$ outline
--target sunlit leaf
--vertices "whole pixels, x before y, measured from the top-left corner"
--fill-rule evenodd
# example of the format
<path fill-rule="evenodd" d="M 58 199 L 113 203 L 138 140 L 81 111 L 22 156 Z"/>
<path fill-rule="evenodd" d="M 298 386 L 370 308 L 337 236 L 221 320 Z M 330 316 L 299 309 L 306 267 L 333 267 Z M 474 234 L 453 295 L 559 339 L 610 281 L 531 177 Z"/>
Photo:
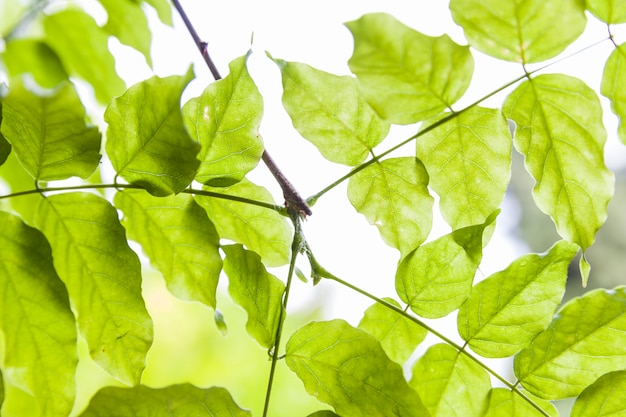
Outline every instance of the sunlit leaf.
<path fill-rule="evenodd" d="M 614 50 L 606 62 L 603 75 L 601 87 L 601 93 L 611 100 L 611 107 L 614 113 L 619 117 L 620 121 L 618 132 L 619 137 L 622 143 L 626 144 L 626 92 L 623 87 L 626 83 L 626 42 Z"/>
<path fill-rule="evenodd" d="M 626 287 L 620 287 L 614 290 L 595 290 L 569 302 L 559 311 L 548 328 L 534 339 L 530 345 L 516 356 L 514 364 L 516 375 L 524 387 L 536 395 L 546 399 L 557 399 L 576 396 L 603 374 L 626 368 Z"/>
<path fill-rule="evenodd" d="M 4 349 L 2 369 L 5 387 L 14 386 L 28 392 L 38 399 L 41 416 L 52 417 L 68 415 L 72 408 L 76 389 L 74 379 L 77 364 L 76 341 L 76 329 L 66 292 L 53 267 L 50 246 L 42 234 L 37 230 L 27 226 L 18 218 L 5 212 L 0 212 L 0 283 L 0 328 L 2 332 Z"/>
<path fill-rule="evenodd" d="M 426 36 L 406 26 L 387 14 L 378 13 L 365 15 L 358 20 L 346 23 L 355 38 L 354 52 L 349 61 L 350 68 L 357 77 L 361 87 L 371 106 L 383 117 L 393 123 L 410 124 L 431 117 L 449 107 L 461 97 L 469 85 L 473 69 L 473 59 L 468 47 L 458 45 L 446 35 L 435 37 Z"/>
<path fill-rule="evenodd" d="M 11 144 L 14 152 L 27 172 L 36 180 L 64 179 L 73 176 L 88 177 L 96 168 L 100 159 L 100 134 L 97 128 L 85 123 L 86 114 L 78 96 L 71 83 L 65 82 L 49 96 L 39 96 L 27 90 L 21 82 L 12 82 L 8 96 L 4 98 L 2 107 L 3 117 L 1 129 L 3 135 Z"/>
<path fill-rule="evenodd" d="M 250 412 L 239 407 L 225 388 L 215 387 L 204 389 L 196 387 L 190 384 L 179 384 L 156 389 L 141 385 L 131 388 L 107 387 L 100 390 L 91 400 L 90 404 L 80 417 L 126 416 L 143 417 L 251 417 Z"/>
<path fill-rule="evenodd" d="M 604 164 L 604 148 L 606 133 L 602 121 L 602 111 L 597 94 L 580 80 L 561 74 L 540 75 L 522 84 L 507 97 L 503 109 L 505 115 L 517 124 L 514 140 L 516 148 L 525 156 L 525 166 L 536 181 L 533 196 L 538 207 L 551 216 L 560 235 L 566 239 L 581 246 L 584 252 L 594 241 L 596 232 L 606 219 L 608 203 L 613 193 L 614 177 Z M 587 276 L 583 276 L 583 286 L 587 281 Z"/>
<path fill-rule="evenodd" d="M 1 165 L 5 162 L 11 151 L 11 146 L 6 140 L 2 134 L 1 128 L 0 130 L 0 165 Z M 0 100 L 0 128 L 2 124 L 2 103 Z"/>
<path fill-rule="evenodd" d="M 190 138 L 183 125 L 180 107 L 180 98 L 183 90 L 193 77 L 191 68 L 185 76 L 153 77 L 131 87 L 120 97 L 114 99 L 108 107 L 104 115 L 105 121 L 109 124 L 107 132 L 106 150 L 117 173 L 129 182 L 143 186 L 153 195 L 162 196 L 180 192 L 192 182 L 199 164 L 196 158 L 200 146 Z"/>
<path fill-rule="evenodd" d="M 430 347 L 427 351 L 414 365 L 410 386 L 416 390 L 432 417 L 443 416 L 450 416 L 477 417 L 482 416 L 486 408 L 491 387 L 489 376 L 482 367 L 449 345 L 445 344 L 438 344 Z"/>
<path fill-rule="evenodd" d="M 26 73 L 31 74 L 35 81 L 41 86 L 45 88 L 53 88 L 63 81 L 69 78 L 63 66 L 55 52 L 45 43 L 41 41 L 32 39 L 13 39 L 6 44 L 6 48 L 2 55 L 3 62 L 9 74 L 13 77 Z"/>
<path fill-rule="evenodd" d="M 220 237 L 232 240 L 245 246 L 260 255 L 264 264 L 268 266 L 279 266 L 288 263 L 291 246 L 291 229 L 285 217 L 270 209 L 247 203 L 214 197 L 197 196 L 196 200 L 206 211 L 216 228 Z M 256 185 L 246 179 L 230 187 L 218 188 L 205 187 L 205 190 L 228 196 L 241 197 L 272 204 L 273 200 L 270 193 L 264 188 Z"/>
<path fill-rule="evenodd" d="M 323 156 L 330 161 L 351 166 L 357 165 L 364 161 L 372 149 L 386 137 L 390 125 L 383 121 L 367 103 L 361 94 L 356 80 L 350 76 L 338 76 L 316 69 L 305 64 L 274 59 L 281 71 L 283 88 L 282 102 L 291 119 L 294 126 L 303 137 L 315 145 Z"/>
<path fill-rule="evenodd" d="M 461 114 L 419 137 L 416 142 L 417 157 L 422 161 L 430 177 L 430 185 L 440 197 L 440 207 L 443 217 L 453 229 L 483 223 L 492 212 L 502 203 L 510 178 L 512 142 L 507 123 L 499 110 L 477 107 L 473 107 Z M 437 117 L 442 118 L 449 112 Z"/>
<path fill-rule="evenodd" d="M 144 2 L 148 4 L 154 8 L 161 22 L 167 25 L 171 26 L 173 25 L 172 18 L 171 6 L 169 0 L 144 0 Z"/>
<path fill-rule="evenodd" d="M 85 80 L 93 86 L 97 100 L 102 103 L 108 103 L 112 97 L 122 94 L 126 85 L 116 72 L 114 59 L 108 48 L 108 34 L 98 26 L 92 17 L 77 9 L 66 9 L 57 13 L 46 15 L 43 22 L 47 42 L 61 60 L 65 69 L 72 75 L 76 75 Z"/>
<path fill-rule="evenodd" d="M 572 409 L 571 417 L 604 417 L 626 415 L 626 396 L 623 395 L 626 390 L 626 371 L 615 371 L 602 376 L 595 382 L 581 393 Z"/>
<path fill-rule="evenodd" d="M 585 30 L 586 20 L 582 1 L 560 0 L 528 0 L 524 1 L 510 0 L 451 0 L 450 7 L 454 21 L 464 29 L 465 35 L 471 45 L 486 54 L 508 61 L 529 63 L 542 61 L 556 56 L 575 40 Z"/>
<path fill-rule="evenodd" d="M 360 322 L 358 327 L 374 336 L 380 343 L 389 358 L 402 365 L 407 361 L 415 349 L 425 338 L 428 332 L 423 327 L 403 316 L 376 302 L 366 310 L 363 317 Z M 384 300 L 400 308 L 400 306 L 394 299 L 385 298 Z"/>
<path fill-rule="evenodd" d="M 552 247 L 550 251 L 542 255 L 534 254 L 522 256 L 509 265 L 505 270 L 495 273 L 475 286 L 467 302 L 461 307 L 458 317 L 458 329 L 461 336 L 475 352 L 485 357 L 505 357 L 513 355 L 529 344 L 533 338 L 548 326 L 564 294 L 568 271 L 568 266 L 578 251 L 578 246 L 561 240 Z"/>
<path fill-rule="evenodd" d="M 144 55 L 148 64 L 152 67 L 152 61 L 150 56 L 151 36 L 151 32 L 148 26 L 148 22 L 140 5 L 134 1 L 130 0 L 98 0 L 107 12 L 107 21 L 103 29 L 119 39 L 121 43 L 132 47 Z"/>
<path fill-rule="evenodd" d="M 403 376 L 402 368 L 386 356 L 379 342 L 365 331 L 354 328 L 344 321 L 337 319 L 325 322 L 312 322 L 297 330 L 291 337 L 286 346 L 286 363 L 304 383 L 307 392 L 333 407 L 338 414 L 353 417 L 428 416 L 428 412 L 423 406 L 419 397 L 408 385 Z"/>
<path fill-rule="evenodd" d="M 512 391 L 502 388 L 493 388 L 489 396 L 489 405 L 484 417 L 500 417 L 504 416 L 511 417 L 544 417 L 546 412 L 550 417 L 559 417 L 558 411 L 550 402 L 541 400 L 529 395 L 528 393 L 524 392 L 525 395 L 532 399 L 537 408 L 524 399 L 519 395 Z"/>
<path fill-rule="evenodd" d="M 12 193 L 23 191 L 35 189 L 35 183 L 32 178 L 25 170 L 18 160 L 14 153 L 10 153 L 5 163 L 0 168 L 0 180 L 9 188 Z M 31 225 L 35 210 L 39 201 L 39 196 L 35 194 L 31 195 L 25 195 L 18 198 L 9 198 L 2 201 L 12 210 L 19 214 L 24 222 Z"/>
<path fill-rule="evenodd" d="M 124 231 L 119 222 L 116 210 L 105 200 L 95 195 L 86 193 L 65 193 L 42 198 L 35 216 L 35 223 L 51 243 L 55 267 L 66 286 L 73 308 L 76 313 L 79 330 L 89 345 L 91 357 L 106 371 L 127 384 L 138 384 L 145 365 L 146 353 L 152 342 L 152 322 L 146 310 L 141 292 L 141 267 L 137 255 L 129 248 Z"/>
<path fill-rule="evenodd" d="M 264 149 L 262 140 L 259 134 L 259 128 L 263 113 L 263 100 L 247 69 L 246 63 L 248 54 L 234 60 L 229 64 L 230 73 L 227 77 L 211 84 L 205 89 L 201 96 L 190 100 L 183 107 L 184 124 L 192 138 L 202 146 L 198 157 L 201 162 L 195 179 L 201 183 L 213 186 L 229 186 L 243 179 L 246 174 L 258 164 Z"/>
<path fill-rule="evenodd" d="M 140 243 L 144 251 L 151 261 L 162 273 L 170 292 L 180 299 L 192 301 L 200 301 L 213 308 L 216 308 L 216 290 L 222 265 L 222 261 L 218 250 L 219 244 L 219 237 L 213 225 L 202 208 L 194 201 L 191 195 L 187 194 L 165 197 L 154 197 L 143 191 L 135 190 L 126 190 L 115 195 L 115 206 L 124 213 L 123 224 L 130 238 Z"/>
<path fill-rule="evenodd" d="M 226 255 L 224 262 L 224 268 L 229 280 L 229 292 L 234 301 L 242 307 L 248 315 L 246 326 L 248 333 L 252 336 L 264 347 L 269 348 L 274 346 L 276 329 L 281 318 L 282 298 L 285 286 L 278 278 L 267 272 L 261 261 L 260 257 L 256 253 L 246 250 L 240 245 L 229 245 L 222 248 Z"/>
<path fill-rule="evenodd" d="M 626 3 L 620 0 L 586 0 L 585 3 L 590 12 L 594 14 L 598 18 L 603 21 L 610 24 L 626 23 Z"/>
<path fill-rule="evenodd" d="M 348 198 L 357 211 L 365 215 L 370 223 L 376 225 L 384 241 L 389 245 L 399 250 L 404 257 L 426 240 L 432 225 L 432 210 L 433 200 L 428 191 L 428 174 L 419 160 L 411 157 L 402 158 L 391 158 L 372 164 L 351 177 L 348 186 Z"/>
<path fill-rule="evenodd" d="M 482 257 L 483 231 L 494 222 L 498 212 L 494 212 L 484 224 L 462 228 L 419 247 L 401 260 L 396 272 L 395 281 L 396 290 L 401 299 L 410 306 L 411 310 L 423 317 L 432 318 L 442 317 L 461 306 L 470 293 L 474 276 Z"/>

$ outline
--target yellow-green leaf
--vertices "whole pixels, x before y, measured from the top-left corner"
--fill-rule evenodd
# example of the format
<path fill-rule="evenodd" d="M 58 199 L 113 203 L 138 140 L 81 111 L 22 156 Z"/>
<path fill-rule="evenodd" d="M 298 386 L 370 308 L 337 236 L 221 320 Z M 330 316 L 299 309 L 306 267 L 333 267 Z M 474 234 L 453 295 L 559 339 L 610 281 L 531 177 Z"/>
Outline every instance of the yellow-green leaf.
<path fill-rule="evenodd" d="M 488 407 L 483 417 L 545 417 L 546 414 L 552 417 L 557 417 L 560 415 L 554 405 L 549 402 L 538 399 L 530 395 L 526 392 L 523 393 L 530 398 L 539 409 L 535 407 L 515 392 L 509 390 L 504 388 L 495 388 L 490 391 Z"/>
<path fill-rule="evenodd" d="M 613 111 L 618 117 L 620 121 L 618 129 L 618 135 L 622 143 L 626 144 L 626 92 L 623 86 L 626 85 L 626 43 L 622 43 L 619 47 L 615 49 L 609 57 L 605 65 L 601 87 L 601 93 L 611 101 L 611 107 Z"/>
<path fill-rule="evenodd" d="M 616 371 L 603 375 L 590 386 L 583 391 L 577 399 L 572 409 L 571 417 L 604 417 L 621 416 L 626 414 L 626 397 L 623 392 L 626 392 L 626 371 Z"/>
<path fill-rule="evenodd" d="M 626 3 L 621 0 L 586 0 L 585 2 L 588 10 L 601 20 L 609 24 L 613 24 L 626 23 Z"/>
<path fill-rule="evenodd" d="M 36 82 L 41 86 L 45 88 L 51 88 L 55 87 L 63 81 L 68 79 L 68 75 L 55 52 L 46 43 L 39 40 L 31 39 L 12 39 L 6 44 L 6 48 L 2 55 L 3 62 L 9 74 L 13 77 L 26 73 L 31 74 Z"/>

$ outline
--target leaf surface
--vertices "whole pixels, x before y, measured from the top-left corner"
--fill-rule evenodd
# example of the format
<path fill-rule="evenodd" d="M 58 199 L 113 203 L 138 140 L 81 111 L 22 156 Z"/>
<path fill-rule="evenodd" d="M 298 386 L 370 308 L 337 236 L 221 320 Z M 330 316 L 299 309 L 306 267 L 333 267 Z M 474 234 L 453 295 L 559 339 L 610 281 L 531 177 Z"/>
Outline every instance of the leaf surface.
<path fill-rule="evenodd" d="M 55 52 L 44 42 L 33 39 L 14 39 L 6 43 L 5 50 L 2 54 L 3 62 L 9 74 L 14 77 L 18 75 L 27 73 L 32 75 L 35 81 L 41 86 L 45 88 L 51 88 L 55 87 L 63 81 L 68 79 L 68 75 Z"/>
<path fill-rule="evenodd" d="M 107 12 L 108 19 L 103 29 L 117 38 L 120 42 L 133 48 L 143 54 L 149 66 L 153 66 L 150 54 L 151 38 L 151 32 L 149 28 L 147 19 L 139 3 L 132 0 L 98 0 Z"/>
<path fill-rule="evenodd" d="M 484 417 L 499 417 L 503 416 L 512 417 L 544 417 L 545 415 L 535 408 L 521 397 L 514 392 L 504 388 L 493 388 L 489 397 L 489 405 Z M 525 392 L 523 393 L 532 398 L 533 402 L 551 417 L 557 417 L 560 415 L 554 405 L 549 402 L 538 399 Z"/>
<path fill-rule="evenodd" d="M 620 0 L 586 0 L 585 4 L 588 10 L 592 13 L 599 19 L 609 24 L 613 24 L 626 23 L 626 3 Z"/>
<path fill-rule="evenodd" d="M 623 86 L 626 85 L 626 43 L 623 43 L 616 49 L 612 53 L 609 57 L 605 65 L 601 87 L 601 93 L 611 101 L 611 107 L 614 113 L 618 116 L 620 121 L 618 129 L 618 135 L 622 143 L 626 144 L 626 91 L 624 91 Z"/>
<path fill-rule="evenodd" d="M 626 371 L 617 371 L 603 375 L 590 386 L 583 391 L 577 399 L 572 409 L 571 417 L 601 417 L 618 416 L 626 414 L 626 396 L 623 395 L 626 390 Z"/>
<path fill-rule="evenodd" d="M 11 146 L 4 137 L 2 133 L 1 129 L 0 130 L 0 165 L 4 164 L 8 157 L 11 152 Z M 2 101 L 0 101 L 0 128 L 1 128 L 2 124 Z"/>

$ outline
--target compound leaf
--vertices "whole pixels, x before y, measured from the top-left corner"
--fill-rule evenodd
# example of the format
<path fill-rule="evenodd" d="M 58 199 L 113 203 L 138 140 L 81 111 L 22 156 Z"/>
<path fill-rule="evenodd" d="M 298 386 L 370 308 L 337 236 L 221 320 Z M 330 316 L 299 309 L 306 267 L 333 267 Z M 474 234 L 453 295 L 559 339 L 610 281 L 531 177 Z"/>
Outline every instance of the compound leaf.
<path fill-rule="evenodd" d="M 572 409 L 571 417 L 604 417 L 624 415 L 626 412 L 626 398 L 623 394 L 626 390 L 626 371 L 616 371 L 603 375 L 590 386 L 583 391 L 577 399 Z"/>
<path fill-rule="evenodd" d="M 13 77 L 26 73 L 31 74 L 35 81 L 41 86 L 45 88 L 51 88 L 55 87 L 63 81 L 68 79 L 68 75 L 55 52 L 46 43 L 39 40 L 31 39 L 13 39 L 6 43 L 6 48 L 2 55 L 3 62 L 9 74 Z"/>
<path fill-rule="evenodd" d="M 592 13 L 599 19 L 609 24 L 613 24 L 626 23 L 626 3 L 620 0 L 586 0 L 585 4 L 588 10 Z"/>
<path fill-rule="evenodd" d="M 151 36 L 151 32 L 149 28 L 147 19 L 139 3 L 132 0 L 98 0 L 107 12 L 108 17 L 107 22 L 103 28 L 118 39 L 121 43 L 132 47 L 144 55 L 148 64 L 152 67 L 152 61 L 150 56 Z"/>
<path fill-rule="evenodd" d="M 532 399 L 533 403 L 544 412 L 541 412 L 515 392 L 509 390 L 504 388 L 495 388 L 491 390 L 489 397 L 489 402 L 487 410 L 483 416 L 486 417 L 499 417 L 503 416 L 512 417 L 544 417 L 546 412 L 550 417 L 557 417 L 560 415 L 554 405 L 549 402 L 538 399 L 524 392 L 526 396 Z"/>
<path fill-rule="evenodd" d="M 618 135 L 622 143 L 626 144 L 626 92 L 620 87 L 626 84 L 626 42 L 612 52 L 605 65 L 601 87 L 601 93 L 611 101 L 611 107 L 614 113 L 619 117 L 620 121 L 618 131 Z"/>

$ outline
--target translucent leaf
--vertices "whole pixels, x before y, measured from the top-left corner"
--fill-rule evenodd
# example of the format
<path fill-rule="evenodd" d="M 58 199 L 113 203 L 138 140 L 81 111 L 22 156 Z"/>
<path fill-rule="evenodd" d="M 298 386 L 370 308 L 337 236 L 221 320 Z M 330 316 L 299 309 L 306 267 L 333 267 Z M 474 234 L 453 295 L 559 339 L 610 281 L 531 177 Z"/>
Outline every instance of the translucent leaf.
<path fill-rule="evenodd" d="M 388 159 L 370 165 L 350 178 L 348 185 L 348 198 L 357 211 L 365 215 L 369 222 L 377 227 L 384 241 L 389 245 L 399 250 L 404 257 L 426 240 L 432 225 L 432 210 L 433 200 L 428 191 L 428 174 L 419 160 L 410 157 Z"/>
<path fill-rule="evenodd" d="M 179 104 L 182 92 L 193 76 L 191 69 L 185 76 L 172 76 L 164 78 L 154 77 L 134 85 L 120 97 L 114 99 L 105 111 L 104 117 L 108 125 L 106 150 L 117 173 L 129 182 L 143 186 L 153 195 L 162 196 L 180 192 L 192 182 L 200 162 L 195 158 L 200 148 L 189 136 L 184 128 Z"/>
<path fill-rule="evenodd" d="M 156 11 L 158 16 L 162 23 L 171 26 L 173 25 L 172 18 L 171 6 L 168 0 L 145 0 L 143 1 L 153 7 Z"/>
<path fill-rule="evenodd" d="M 11 153 L 5 162 L 0 168 L 0 180 L 10 189 L 11 193 L 33 189 L 35 184 L 32 178 L 18 161 L 15 153 Z M 10 198 L 3 201 L 10 209 L 18 213 L 27 224 L 32 224 L 33 215 L 40 198 L 39 195 L 34 194 L 30 195 L 25 195 L 18 198 Z"/>
<path fill-rule="evenodd" d="M 403 316 L 376 302 L 366 310 L 363 317 L 360 322 L 358 327 L 374 336 L 380 343 L 389 358 L 402 365 L 407 361 L 415 349 L 425 338 L 428 332 L 423 327 Z M 400 308 L 400 306 L 394 299 L 385 298 L 384 300 Z"/>
<path fill-rule="evenodd" d="M 409 124 L 426 119 L 439 113 L 449 107 L 461 97 L 469 85 L 473 69 L 473 59 L 468 47 L 456 44 L 446 35 L 435 37 L 426 36 L 406 26 L 387 14 L 378 13 L 365 15 L 358 20 L 346 23 L 355 38 L 354 52 L 349 61 L 350 68 L 357 77 L 362 90 L 368 101 L 379 114 L 392 123 Z"/>
<path fill-rule="evenodd" d="M 487 404 L 491 385 L 489 376 L 482 367 L 449 345 L 445 344 L 438 344 L 430 347 L 424 355 L 413 366 L 412 377 L 409 385 L 416 390 L 432 417 L 443 416 L 450 416 L 477 417 L 482 416 Z"/>
<path fill-rule="evenodd" d="M 626 287 L 620 287 L 614 290 L 597 290 L 589 292 L 584 296 L 568 302 L 557 314 L 547 330 L 537 336 L 528 347 L 520 352 L 515 358 L 514 366 L 516 375 L 525 388 L 542 398 L 551 399 L 558 399 L 576 396 L 600 376 L 606 373 L 626 368 Z"/>
<path fill-rule="evenodd" d="M 45 88 L 51 88 L 55 87 L 63 81 L 69 78 L 63 66 L 55 52 L 45 43 L 41 41 L 33 39 L 12 39 L 6 44 L 6 48 L 2 56 L 3 62 L 9 74 L 14 77 L 26 73 L 31 74 L 36 82 L 41 86 Z"/>
<path fill-rule="evenodd" d="M 183 115 L 184 123 L 191 137 L 202 146 L 198 157 L 201 163 L 195 178 L 201 183 L 213 186 L 228 186 L 242 180 L 246 174 L 258 164 L 264 149 L 262 140 L 259 135 L 259 128 L 263 113 L 263 100 L 246 67 L 247 55 L 234 59 L 229 65 L 230 74 L 222 80 L 210 84 L 199 97 L 191 99 L 183 106 Z"/>
<path fill-rule="evenodd" d="M 483 224 L 460 229 L 421 246 L 402 259 L 396 272 L 395 281 L 396 290 L 401 299 L 410 306 L 411 310 L 423 317 L 432 318 L 442 317 L 461 306 L 470 294 L 473 279 L 482 256 L 483 233 L 486 227 L 493 223 L 497 214 L 497 211 Z"/>
<path fill-rule="evenodd" d="M 556 56 L 575 40 L 585 30 L 586 20 L 582 1 L 560 0 L 527 0 L 522 2 L 510 0 L 451 0 L 450 7 L 454 21 L 463 28 L 470 45 L 487 54 L 508 61 L 528 63 L 543 61 Z"/>
<path fill-rule="evenodd" d="M 619 117 L 620 121 L 618 131 L 618 135 L 622 143 L 626 144 L 626 92 L 623 87 L 626 83 L 626 43 L 619 46 L 609 57 L 605 65 L 601 87 L 601 93 L 611 100 L 611 107 L 614 113 Z"/>
<path fill-rule="evenodd" d="M 499 207 L 503 199 L 510 179 L 512 142 L 507 123 L 499 110 L 477 107 L 472 107 L 451 120 L 419 137 L 416 142 L 417 157 L 422 161 L 430 177 L 430 185 L 440 197 L 441 214 L 454 230 L 463 227 L 483 223 L 492 212 Z M 442 118 L 445 114 L 436 117 Z"/>
<path fill-rule="evenodd" d="M 80 417 L 125 416 L 141 417 L 185 417 L 189 416 L 198 417 L 251 417 L 250 412 L 239 407 L 225 388 L 215 387 L 204 389 L 196 387 L 190 384 L 180 384 L 157 389 L 147 387 L 142 385 L 130 388 L 106 387 L 100 390 L 91 400 L 90 404 Z"/>
<path fill-rule="evenodd" d="M 604 164 L 604 148 L 606 133 L 602 121 L 602 110 L 596 93 L 580 80 L 561 74 L 550 74 L 539 76 L 522 84 L 507 97 L 503 109 L 506 116 L 516 122 L 517 128 L 514 139 L 516 148 L 525 156 L 525 166 L 537 182 L 532 192 L 537 206 L 552 217 L 561 236 L 581 246 L 584 252 L 594 242 L 596 232 L 606 219 L 608 203 L 613 193 L 614 177 Z M 585 285 L 587 280 L 586 275 L 582 277 Z"/>
<path fill-rule="evenodd" d="M 9 93 L 3 100 L 3 117 L 1 129 L 3 135 L 11 144 L 16 155 L 27 172 L 37 180 L 65 179 L 74 176 L 86 178 L 93 173 L 99 163 L 100 135 L 96 127 L 85 125 L 86 114 L 78 96 L 71 83 L 65 82 L 49 96 L 38 96 L 27 90 L 23 84 L 17 81 L 12 83 Z"/>
<path fill-rule="evenodd" d="M 344 321 L 337 319 L 325 322 L 312 322 L 297 330 L 291 337 L 286 346 L 286 362 L 290 369 L 296 373 L 303 382 L 308 393 L 333 407 L 338 414 L 352 417 L 421 416 L 428 416 L 428 412 L 422 404 L 420 398 L 408 385 L 404 378 L 400 365 L 390 360 L 383 351 L 379 342 L 365 331 L 354 328 Z"/>
<path fill-rule="evenodd" d="M 144 251 L 151 261 L 162 273 L 170 292 L 180 299 L 192 301 L 199 301 L 213 308 L 216 308 L 216 290 L 222 265 L 222 261 L 218 250 L 219 244 L 219 237 L 211 221 L 207 218 L 206 213 L 193 199 L 189 193 L 166 197 L 153 197 L 144 191 L 134 190 L 126 190 L 115 195 L 115 206 L 124 213 L 123 224 L 130 238 L 140 243 Z"/>
<path fill-rule="evenodd" d="M 105 200 L 93 194 L 83 193 L 69 193 L 50 196 L 41 200 L 35 216 L 35 223 L 51 243 L 55 267 L 66 286 L 72 305 L 77 317 L 78 327 L 88 344 L 91 357 L 106 371 L 127 384 L 138 384 L 145 365 L 146 353 L 152 342 L 152 322 L 146 310 L 141 292 L 141 267 L 137 255 L 129 248 L 124 231 L 118 220 L 116 210 Z"/>
<path fill-rule="evenodd" d="M 585 2 L 587 9 L 599 19 L 607 23 L 612 24 L 626 23 L 626 4 L 621 0 L 586 0 Z"/>
<path fill-rule="evenodd" d="M 514 392 L 504 388 L 493 388 L 489 397 L 489 405 L 484 417 L 500 417 L 504 416 L 511 417 L 544 417 L 546 412 L 549 416 L 556 417 L 560 416 L 557 410 L 551 403 L 537 399 L 525 393 L 524 394 L 532 398 L 533 402 L 544 412 L 540 412 L 537 408 L 533 407 L 530 403 Z"/>
<path fill-rule="evenodd" d="M 120 42 L 133 48 L 143 54 L 148 65 L 152 66 L 152 61 L 150 56 L 151 34 L 146 17 L 139 3 L 131 0 L 98 0 L 107 12 L 108 18 L 104 30 L 117 37 Z"/>
<path fill-rule="evenodd" d="M 474 351 L 484 357 L 505 357 L 513 355 L 529 344 L 533 338 L 548 326 L 564 294 L 569 264 L 578 251 L 578 246 L 561 240 L 553 246 L 550 251 L 542 255 L 532 254 L 520 257 L 505 269 L 492 275 L 474 287 L 469 299 L 460 309 L 457 321 L 459 333 Z"/>
<path fill-rule="evenodd" d="M 7 387 L 14 386 L 30 393 L 38 400 L 41 416 L 67 416 L 72 409 L 76 389 L 74 379 L 77 363 L 75 322 L 70 309 L 67 294 L 53 267 L 50 246 L 42 234 L 37 230 L 27 226 L 18 218 L 5 212 L 0 212 L 0 281 L 0 327 L 3 337 L 3 378 Z"/>
<path fill-rule="evenodd" d="M 216 228 L 220 237 L 240 243 L 260 255 L 264 264 L 268 266 L 279 266 L 288 263 L 291 248 L 291 229 L 286 219 L 276 212 L 267 208 L 245 203 L 221 198 L 200 196 L 196 196 L 196 200 L 206 211 Z M 205 187 L 205 190 L 236 197 L 243 197 L 273 204 L 273 199 L 267 190 L 244 179 L 243 181 L 232 186 L 223 188 L 215 188 Z"/>
<path fill-rule="evenodd" d="M 390 125 L 383 121 L 367 103 L 360 92 L 356 80 L 349 76 L 337 76 L 311 67 L 305 64 L 274 59 L 281 71 L 283 89 L 282 102 L 291 119 L 294 126 L 302 136 L 316 146 L 326 160 L 351 166 L 356 166 L 365 160 L 372 149 L 386 137 Z"/>
<path fill-rule="evenodd" d="M 227 245 L 222 248 L 226 255 L 224 262 L 224 269 L 229 279 L 229 293 L 235 302 L 244 308 L 248 316 L 246 327 L 248 333 L 252 336 L 264 347 L 269 348 L 274 346 L 276 329 L 281 318 L 282 298 L 285 287 L 279 279 L 267 272 L 261 261 L 260 257 L 256 253 L 246 250 L 240 245 Z"/>
<path fill-rule="evenodd" d="M 43 24 L 47 42 L 61 60 L 65 69 L 72 75 L 77 75 L 93 86 L 97 100 L 101 103 L 108 103 L 112 97 L 122 94 L 125 88 L 125 82 L 117 75 L 114 59 L 108 49 L 108 36 L 105 31 L 100 28 L 92 17 L 77 9 L 66 9 L 60 12 L 44 16 Z"/>
<path fill-rule="evenodd" d="M 626 371 L 615 371 L 602 376 L 580 394 L 572 408 L 571 417 L 604 417 L 626 415 L 626 396 L 623 395 L 626 390 Z"/>

